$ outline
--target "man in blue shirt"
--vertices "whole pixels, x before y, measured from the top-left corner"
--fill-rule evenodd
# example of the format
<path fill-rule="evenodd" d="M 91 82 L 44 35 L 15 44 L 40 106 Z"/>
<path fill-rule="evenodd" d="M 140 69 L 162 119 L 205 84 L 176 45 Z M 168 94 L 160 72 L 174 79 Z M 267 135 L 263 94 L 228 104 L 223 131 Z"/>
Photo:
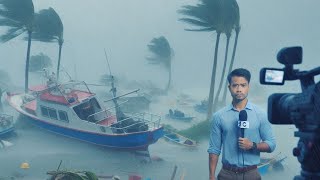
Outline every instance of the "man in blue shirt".
<path fill-rule="evenodd" d="M 267 115 L 255 105 L 248 100 L 247 97 L 249 90 L 249 84 L 251 76 L 250 71 L 240 68 L 232 71 L 228 76 L 229 90 L 233 99 L 231 104 L 214 113 L 211 125 L 209 146 L 208 150 L 209 156 L 209 174 L 210 180 L 215 180 L 215 173 L 220 153 L 222 153 L 222 168 L 218 175 L 219 180 L 258 180 L 262 178 L 257 170 L 257 166 L 260 162 L 260 152 L 273 152 L 276 146 L 275 138 L 272 132 L 271 125 L 267 119 Z M 240 128 L 238 127 L 239 113 L 241 110 L 245 110 L 247 114 L 247 123 L 249 124 L 249 128 L 245 129 L 243 139 L 239 134 Z"/>

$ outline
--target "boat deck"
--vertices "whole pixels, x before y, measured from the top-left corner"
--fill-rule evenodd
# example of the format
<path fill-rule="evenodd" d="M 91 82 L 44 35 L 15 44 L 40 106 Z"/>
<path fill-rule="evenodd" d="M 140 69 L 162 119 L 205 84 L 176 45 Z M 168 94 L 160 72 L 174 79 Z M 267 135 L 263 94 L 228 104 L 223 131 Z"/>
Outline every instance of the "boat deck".
<path fill-rule="evenodd" d="M 109 116 L 108 118 L 97 123 L 101 125 L 109 126 L 115 123 L 116 123 L 116 117 L 114 116 Z"/>
<path fill-rule="evenodd" d="M 24 107 L 26 110 L 28 112 L 34 115 L 36 115 L 37 101 L 35 100 L 33 100 L 29 102 L 24 105 Z"/>

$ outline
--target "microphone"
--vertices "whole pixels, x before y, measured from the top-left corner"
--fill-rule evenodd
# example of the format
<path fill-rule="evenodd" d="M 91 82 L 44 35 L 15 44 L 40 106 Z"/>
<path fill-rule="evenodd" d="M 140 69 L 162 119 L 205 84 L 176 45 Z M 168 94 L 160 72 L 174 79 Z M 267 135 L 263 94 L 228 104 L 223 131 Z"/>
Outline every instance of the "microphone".
<path fill-rule="evenodd" d="M 241 110 L 239 113 L 239 117 L 238 126 L 240 129 L 240 137 L 243 138 L 244 136 L 244 130 L 247 128 L 249 128 L 249 122 L 247 120 L 247 114 L 246 110 Z"/>

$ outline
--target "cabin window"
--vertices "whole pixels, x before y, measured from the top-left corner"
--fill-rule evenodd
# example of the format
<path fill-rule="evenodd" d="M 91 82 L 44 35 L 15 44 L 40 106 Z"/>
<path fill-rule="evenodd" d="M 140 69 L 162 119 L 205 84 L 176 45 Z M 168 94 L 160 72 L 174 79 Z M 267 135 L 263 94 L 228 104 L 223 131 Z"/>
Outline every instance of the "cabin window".
<path fill-rule="evenodd" d="M 48 117 L 49 117 L 49 113 L 47 108 L 42 106 L 41 107 L 41 112 L 43 116 Z"/>
<path fill-rule="evenodd" d="M 49 116 L 50 118 L 58 120 L 57 113 L 55 109 L 48 108 Z"/>
<path fill-rule="evenodd" d="M 59 117 L 59 119 L 63 121 L 67 121 L 68 123 L 68 116 L 66 112 L 64 111 L 58 111 Z"/>

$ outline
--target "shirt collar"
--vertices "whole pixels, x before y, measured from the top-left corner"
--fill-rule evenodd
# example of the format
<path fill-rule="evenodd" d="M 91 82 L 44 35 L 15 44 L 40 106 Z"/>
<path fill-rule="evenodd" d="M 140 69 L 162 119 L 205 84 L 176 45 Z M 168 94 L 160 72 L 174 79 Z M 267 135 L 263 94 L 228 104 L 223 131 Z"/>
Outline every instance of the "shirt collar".
<path fill-rule="evenodd" d="M 248 100 L 246 105 L 244 109 L 251 110 L 253 109 L 253 107 L 252 103 Z M 232 110 L 237 111 L 233 106 L 233 105 L 231 102 L 228 107 L 227 105 L 227 110 Z"/>

